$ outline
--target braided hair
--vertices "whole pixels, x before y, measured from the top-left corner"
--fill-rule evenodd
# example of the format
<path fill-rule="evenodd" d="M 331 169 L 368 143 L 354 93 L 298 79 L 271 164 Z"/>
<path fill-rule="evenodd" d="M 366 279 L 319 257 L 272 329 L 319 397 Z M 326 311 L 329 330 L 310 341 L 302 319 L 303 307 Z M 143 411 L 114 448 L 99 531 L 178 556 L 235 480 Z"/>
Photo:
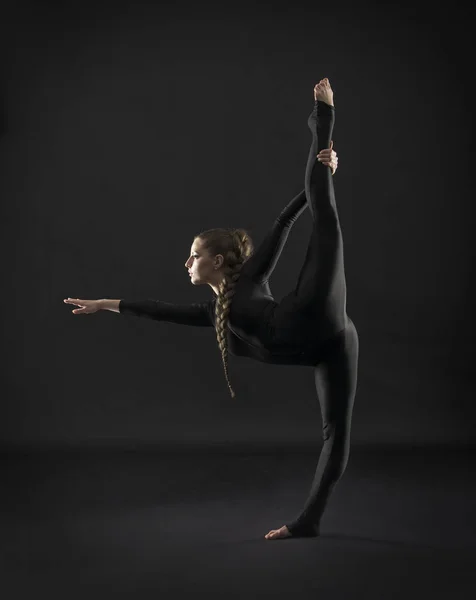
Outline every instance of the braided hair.
<path fill-rule="evenodd" d="M 227 382 L 232 398 L 235 398 L 235 393 L 231 386 L 228 373 L 228 347 L 227 328 L 232 299 L 235 293 L 235 287 L 244 264 L 252 254 L 254 249 L 252 240 L 247 232 L 243 229 L 216 228 L 202 232 L 194 237 L 200 239 L 204 248 L 212 255 L 222 254 L 224 258 L 223 268 L 224 276 L 218 287 L 219 291 L 216 301 L 215 314 L 215 327 L 218 345 L 221 353 Z"/>

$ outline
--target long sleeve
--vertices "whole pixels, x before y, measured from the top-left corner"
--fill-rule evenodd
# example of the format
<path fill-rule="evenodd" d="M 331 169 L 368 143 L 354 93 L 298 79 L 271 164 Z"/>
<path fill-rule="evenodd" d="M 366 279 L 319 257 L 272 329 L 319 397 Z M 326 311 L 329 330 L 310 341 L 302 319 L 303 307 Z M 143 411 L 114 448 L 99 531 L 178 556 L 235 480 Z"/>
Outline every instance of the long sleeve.
<path fill-rule="evenodd" d="M 195 303 L 184 305 L 174 304 L 152 299 L 142 300 L 131 300 L 121 299 L 119 305 L 119 312 L 123 314 L 163 321 L 194 326 L 214 326 L 214 319 L 215 299 L 211 301 L 203 303 Z"/>
<path fill-rule="evenodd" d="M 303 190 L 284 208 L 273 224 L 270 230 L 253 254 L 244 265 L 242 272 L 259 284 L 267 281 L 271 275 L 278 261 L 287 240 L 290 230 L 295 222 L 307 206 L 305 191 Z"/>

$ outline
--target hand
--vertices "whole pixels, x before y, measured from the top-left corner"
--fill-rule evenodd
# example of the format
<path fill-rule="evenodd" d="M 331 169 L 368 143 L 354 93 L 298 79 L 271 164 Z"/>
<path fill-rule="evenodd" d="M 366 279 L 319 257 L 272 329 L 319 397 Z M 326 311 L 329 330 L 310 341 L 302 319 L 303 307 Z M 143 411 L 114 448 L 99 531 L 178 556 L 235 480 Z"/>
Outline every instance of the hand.
<path fill-rule="evenodd" d="M 81 308 L 72 310 L 72 314 L 93 314 L 101 309 L 101 300 L 87 300 L 68 298 L 64 299 L 64 303 L 68 304 L 72 304 L 80 307 Z"/>
<path fill-rule="evenodd" d="M 321 150 L 317 156 L 318 161 L 323 163 L 325 165 L 331 167 L 333 176 L 338 166 L 338 158 L 336 153 L 333 149 L 333 140 L 330 143 L 330 148 Z"/>

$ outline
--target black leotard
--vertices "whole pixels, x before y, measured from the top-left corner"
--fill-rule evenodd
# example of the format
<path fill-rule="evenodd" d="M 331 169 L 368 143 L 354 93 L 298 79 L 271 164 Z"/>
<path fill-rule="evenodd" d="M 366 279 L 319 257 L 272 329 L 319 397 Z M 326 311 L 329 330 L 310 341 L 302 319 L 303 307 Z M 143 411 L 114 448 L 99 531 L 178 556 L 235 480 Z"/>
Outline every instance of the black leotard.
<path fill-rule="evenodd" d="M 268 281 L 276 265 L 286 242 L 291 227 L 307 206 L 304 189 L 283 210 L 272 226 L 270 231 L 257 250 L 244 266 L 235 288 L 235 294 L 232 300 L 229 318 L 228 348 L 231 355 L 248 357 L 262 362 L 315 365 L 315 358 L 305 353 L 301 345 L 282 344 L 274 344 L 274 313 L 278 305 L 271 292 Z M 121 299 L 119 307 L 121 313 L 181 324 L 196 326 L 215 326 L 216 297 L 208 302 L 182 305 L 151 299 L 137 301 Z"/>
<path fill-rule="evenodd" d="M 277 303 L 274 299 L 269 286 L 269 279 L 277 263 L 293 225 L 307 206 L 306 190 L 302 190 L 284 209 L 274 222 L 263 241 L 244 265 L 236 286 L 230 309 L 228 328 L 228 347 L 230 354 L 269 363 L 280 364 L 315 365 L 327 341 L 346 326 L 346 315 L 330 319 L 322 302 L 323 290 L 331 288 L 333 282 L 339 279 L 337 287 L 345 302 L 345 288 L 343 264 L 338 261 L 329 245 L 333 240 L 331 233 L 336 228 L 336 218 L 326 205 L 324 212 L 322 204 L 329 203 L 326 193 L 313 208 L 313 216 L 318 211 L 317 226 L 314 230 L 322 239 L 317 240 L 318 245 L 325 244 L 320 250 L 316 246 L 313 234 L 297 288 Z M 119 309 L 121 313 L 192 326 L 215 326 L 216 297 L 207 302 L 182 305 L 151 299 L 137 301 L 121 299 Z M 330 168 L 317 163 L 317 179 L 331 177 Z M 317 105 L 323 103 L 315 103 L 315 107 L 309 118 L 309 127 L 315 128 L 317 117 Z M 324 105 L 319 108 L 333 118 L 333 108 Z M 328 222 L 329 212 L 331 217 L 331 232 L 323 232 L 323 227 Z M 322 286 L 310 285 L 306 280 L 322 281 Z M 310 172 L 308 188 L 314 183 Z M 318 149 L 313 156 L 312 164 L 317 162 L 316 156 Z M 323 252 L 330 254 L 324 261 Z M 300 302 L 306 293 L 305 303 Z"/>
<path fill-rule="evenodd" d="M 229 349 L 231 353 L 270 363 L 312 365 L 321 412 L 323 445 L 309 495 L 303 509 L 287 526 L 293 536 L 314 536 L 319 534 L 321 519 L 331 493 L 346 468 L 349 455 L 351 421 L 357 382 L 359 343 L 356 327 L 346 313 L 346 287 L 344 271 L 343 245 L 330 168 L 317 161 L 316 156 L 321 149 L 329 147 L 334 121 L 334 108 L 317 101 L 307 123 L 313 135 L 305 175 L 305 190 L 296 196 L 281 213 L 260 245 L 244 265 L 231 304 L 229 326 Z M 311 209 L 312 229 L 307 252 L 294 290 L 277 303 L 271 294 L 268 281 L 283 248 L 291 227 L 307 205 Z M 121 300 L 119 312 L 182 324 L 213 327 L 215 299 L 202 304 L 176 305 L 154 300 L 136 302 Z"/>

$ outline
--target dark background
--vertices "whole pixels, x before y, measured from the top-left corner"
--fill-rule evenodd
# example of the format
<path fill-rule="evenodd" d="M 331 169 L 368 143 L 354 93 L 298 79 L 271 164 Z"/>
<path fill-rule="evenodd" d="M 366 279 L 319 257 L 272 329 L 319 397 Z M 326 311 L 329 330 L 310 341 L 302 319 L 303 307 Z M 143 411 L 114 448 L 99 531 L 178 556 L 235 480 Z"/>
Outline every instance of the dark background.
<path fill-rule="evenodd" d="M 213 296 L 211 288 L 191 286 L 184 264 L 195 234 L 210 227 L 245 227 L 258 245 L 282 207 L 302 188 L 310 137 L 306 122 L 313 105 L 312 86 L 323 77 L 329 77 L 335 91 L 336 119 L 334 138 L 340 164 L 334 184 L 344 236 L 349 312 L 360 334 L 360 367 L 352 433 L 354 444 L 387 442 L 409 444 L 474 442 L 474 302 L 473 181 L 474 161 L 471 47 L 473 11 L 454 2 L 437 6 L 418 4 L 269 3 L 254 6 L 243 4 L 123 2 L 114 3 L 18 2 L 6 10 L 2 22 L 1 223 L 2 289 L 2 368 L 0 438 L 5 445 L 42 444 L 95 445 L 215 442 L 301 443 L 320 441 L 320 415 L 311 367 L 268 365 L 230 356 L 230 376 L 237 398 L 229 396 L 214 330 L 155 322 L 106 312 L 75 317 L 62 298 L 153 298 L 180 303 L 205 301 Z M 294 227 L 270 285 L 277 300 L 294 287 L 310 234 L 310 217 L 306 211 Z"/>

